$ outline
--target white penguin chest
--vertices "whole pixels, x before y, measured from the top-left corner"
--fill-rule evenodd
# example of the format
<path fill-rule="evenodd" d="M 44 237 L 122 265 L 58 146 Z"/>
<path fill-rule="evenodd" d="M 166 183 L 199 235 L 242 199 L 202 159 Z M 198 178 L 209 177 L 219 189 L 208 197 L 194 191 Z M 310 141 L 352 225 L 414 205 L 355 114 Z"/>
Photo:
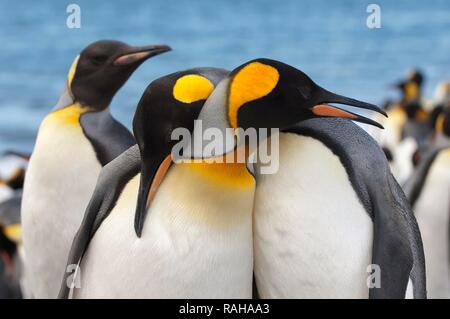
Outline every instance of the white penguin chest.
<path fill-rule="evenodd" d="M 368 298 L 368 293 L 366 268 L 371 262 L 373 227 L 371 219 L 359 201 L 345 170 L 338 158 L 321 142 L 310 137 L 281 133 L 280 140 L 279 172 L 271 175 L 257 175 L 257 186 L 255 198 L 254 223 L 255 241 L 255 273 L 260 296 L 264 298 L 356 298 Z"/>
<path fill-rule="evenodd" d="M 149 210 L 141 238 L 137 238 L 134 231 L 134 216 L 140 175 L 133 178 L 125 187 L 114 209 L 96 233 L 81 266 L 81 288 L 75 293 L 75 297 L 177 298 L 252 298 L 252 212 L 254 188 L 238 189 L 225 189 L 221 186 L 206 183 L 202 178 L 183 165 L 174 165 L 169 171 L 159 189 Z"/>
<path fill-rule="evenodd" d="M 79 220 L 82 215 L 91 195 L 101 167 L 91 144 L 82 132 L 82 128 L 78 125 L 68 126 L 53 120 L 45 120 L 41 126 L 27 172 L 25 184 L 24 196 L 29 204 L 39 210 L 39 219 L 48 214 L 52 218 L 63 215 L 69 220 Z"/>
<path fill-rule="evenodd" d="M 29 280 L 35 297 L 48 298 L 54 298 L 57 294 L 70 247 L 74 236 L 80 224 L 86 207 L 92 194 L 101 166 L 96 157 L 93 147 L 84 135 L 80 126 L 62 123 L 53 117 L 48 116 L 41 125 L 33 153 L 26 174 L 22 204 L 22 218 L 24 247 L 27 261 L 26 267 L 30 276 Z"/>

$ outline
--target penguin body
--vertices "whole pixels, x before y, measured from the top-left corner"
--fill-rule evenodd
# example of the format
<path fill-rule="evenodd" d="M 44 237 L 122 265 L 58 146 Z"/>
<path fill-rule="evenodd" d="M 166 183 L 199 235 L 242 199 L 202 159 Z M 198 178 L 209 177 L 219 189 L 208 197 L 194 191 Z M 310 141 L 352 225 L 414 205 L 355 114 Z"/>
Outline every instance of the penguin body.
<path fill-rule="evenodd" d="M 280 134 L 280 170 L 274 175 L 256 175 L 257 183 L 254 212 L 255 228 L 255 276 L 259 294 L 264 298 L 365 298 L 370 297 L 383 298 L 424 297 L 423 257 L 420 252 L 420 237 L 417 226 L 397 183 L 389 172 L 389 167 L 382 152 L 363 130 L 349 121 L 337 119 L 310 119 Z M 381 288 L 369 288 L 367 281 L 373 264 L 379 265 L 381 270 Z M 394 283 L 390 278 L 402 278 Z"/>
<path fill-rule="evenodd" d="M 450 144 L 447 139 L 447 146 L 436 147 L 428 152 L 413 175 L 405 186 L 405 191 L 409 198 L 422 234 L 424 246 L 427 275 L 427 289 L 429 298 L 450 298 L 450 194 Z"/>
<path fill-rule="evenodd" d="M 86 212 L 84 221 L 73 244 L 68 264 L 80 262 L 80 289 L 75 290 L 73 296 L 77 298 L 107 297 L 138 298 L 251 298 L 253 273 L 252 244 L 252 211 L 254 191 L 254 180 L 247 170 L 245 163 L 235 164 L 177 163 L 169 168 L 148 210 L 149 217 L 144 224 L 136 222 L 137 203 L 144 179 L 139 172 L 145 157 L 133 147 L 105 167 L 100 176 L 99 182 Z M 204 68 L 179 72 L 160 79 L 152 83 L 146 91 L 158 99 L 152 107 L 162 105 L 167 110 L 155 108 L 155 112 L 161 112 L 161 119 L 167 118 L 166 114 L 169 103 L 160 102 L 173 92 L 174 99 L 185 101 L 183 105 L 175 105 L 179 112 L 190 107 L 188 101 L 199 101 L 195 107 L 200 108 L 212 88 L 202 93 L 201 86 L 205 84 L 204 78 L 214 85 L 228 73 L 224 70 Z M 135 117 L 135 133 L 140 136 L 136 123 L 155 118 L 142 113 L 143 103 Z M 60 297 L 68 297 L 67 275 L 62 283 Z M 193 113 L 181 121 L 192 127 L 195 117 Z M 185 80 L 192 81 L 188 89 L 177 86 Z M 112 185 L 119 186 L 113 192 L 105 187 Z M 152 99 L 144 95 L 140 104 Z M 164 128 L 169 125 L 160 120 Z M 202 98 L 195 98 L 199 93 Z"/>
<path fill-rule="evenodd" d="M 369 294 L 366 282 L 366 267 L 371 264 L 371 249 L 373 238 L 372 222 L 349 182 L 347 173 L 335 154 L 318 140 L 308 136 L 298 136 L 294 133 L 282 133 L 280 137 L 280 168 L 276 175 L 257 175 L 257 191 L 255 199 L 255 275 L 258 292 L 261 298 L 367 298 Z"/>
<path fill-rule="evenodd" d="M 328 103 L 344 104 L 384 114 L 377 106 L 333 93 L 320 87 L 301 71 L 281 62 L 268 59 L 257 59 L 248 62 L 235 69 L 222 82 L 226 83 L 226 93 L 218 97 L 213 92 L 198 117 L 204 127 L 216 127 L 221 130 L 255 128 L 259 136 L 258 149 L 266 146 L 260 142 L 266 137 L 259 131 L 270 128 L 281 128 L 279 172 L 257 170 L 254 215 L 255 276 L 258 293 L 261 297 L 324 297 L 383 298 L 426 297 L 423 249 L 418 227 L 404 194 L 392 175 L 386 157 L 372 138 L 348 119 L 381 127 L 379 123 Z M 248 143 L 239 129 L 234 144 L 226 149 L 226 153 Z M 273 133 L 270 145 L 277 145 Z M 199 133 L 194 128 L 194 140 Z M 327 117 L 347 119 L 323 119 Z"/>
<path fill-rule="evenodd" d="M 131 179 L 124 188 L 115 206 L 97 231 L 81 264 L 81 289 L 77 289 L 74 297 L 81 298 L 252 298 L 252 227 L 253 183 L 252 177 L 244 175 L 244 183 L 250 184 L 244 189 L 218 184 L 216 179 L 209 179 L 189 164 L 175 164 L 170 168 L 153 201 L 141 238 L 136 237 L 133 227 L 140 176 L 138 175 Z M 243 165 L 244 174 L 248 174 Z"/>
<path fill-rule="evenodd" d="M 77 104 L 50 114 L 41 125 L 26 176 L 22 207 L 23 213 L 24 241 L 26 256 L 26 281 L 37 298 L 56 298 L 58 284 L 64 272 L 64 265 L 73 237 L 79 226 L 83 217 L 82 213 L 95 187 L 95 183 L 102 166 L 91 143 L 85 136 L 79 122 L 81 109 Z"/>
<path fill-rule="evenodd" d="M 95 186 L 101 167 L 135 143 L 131 133 L 110 115 L 108 107 L 114 95 L 138 66 L 147 58 L 171 49 L 165 46 L 132 47 L 118 41 L 98 41 L 85 48 L 74 61 L 69 71 L 65 88 L 55 108 L 45 118 L 41 124 L 26 175 L 22 203 L 22 215 L 25 257 L 25 282 L 35 298 L 56 298 L 60 282 L 64 273 L 64 267 L 73 237 L 81 222 L 85 208 Z"/>

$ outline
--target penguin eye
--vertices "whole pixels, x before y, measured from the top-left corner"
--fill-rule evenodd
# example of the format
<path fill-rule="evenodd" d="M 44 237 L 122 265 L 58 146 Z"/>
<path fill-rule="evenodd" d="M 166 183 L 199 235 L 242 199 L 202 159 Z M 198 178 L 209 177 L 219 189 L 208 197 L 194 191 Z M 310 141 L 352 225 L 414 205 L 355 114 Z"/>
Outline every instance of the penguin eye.
<path fill-rule="evenodd" d="M 96 65 L 100 65 L 104 63 L 108 58 L 106 55 L 96 55 L 91 57 L 91 61 Z"/>

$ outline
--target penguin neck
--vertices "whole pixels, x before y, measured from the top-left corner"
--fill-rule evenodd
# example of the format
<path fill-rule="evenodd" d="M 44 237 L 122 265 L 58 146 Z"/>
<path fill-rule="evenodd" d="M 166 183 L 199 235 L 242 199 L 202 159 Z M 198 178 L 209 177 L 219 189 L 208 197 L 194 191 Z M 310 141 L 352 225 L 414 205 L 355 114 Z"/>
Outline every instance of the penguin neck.
<path fill-rule="evenodd" d="M 248 171 L 244 163 L 222 163 L 190 162 L 173 164 L 167 173 L 149 209 L 153 211 L 149 215 L 155 217 L 155 212 L 161 211 L 162 215 L 158 215 L 172 225 L 173 220 L 184 221 L 180 224 L 194 222 L 225 230 L 231 230 L 236 225 L 247 223 L 251 224 L 251 216 L 255 187 L 255 181 Z"/>
<path fill-rule="evenodd" d="M 101 99 L 97 100 L 93 99 L 90 103 L 82 101 L 80 98 L 75 97 L 70 87 L 69 82 L 67 82 L 62 93 L 61 94 L 57 103 L 53 109 L 52 112 L 67 108 L 72 106 L 76 104 L 77 105 L 84 109 L 84 112 L 100 112 L 108 109 L 109 106 L 112 99 L 112 97 L 105 97 Z"/>
<path fill-rule="evenodd" d="M 192 172 L 198 175 L 208 183 L 212 183 L 216 185 L 220 185 L 221 187 L 242 188 L 250 188 L 254 186 L 254 178 L 248 171 L 245 163 L 212 163 L 204 161 L 199 162 L 191 162 L 179 164 L 184 166 Z"/>
<path fill-rule="evenodd" d="M 243 154 L 239 154 L 240 152 L 236 150 L 216 158 L 211 158 L 207 160 L 194 160 L 185 162 L 176 165 L 184 165 L 187 169 L 200 177 L 207 183 L 212 183 L 221 187 L 235 188 L 242 189 L 254 187 L 254 178 L 247 169 L 247 164 L 241 161 L 249 157 L 248 149 L 246 147 Z"/>
<path fill-rule="evenodd" d="M 57 109 L 53 111 L 49 114 L 49 118 L 63 124 L 71 126 L 80 126 L 79 120 L 81 115 L 87 112 L 93 111 L 89 107 L 83 106 L 80 102 L 76 102 L 63 108 Z"/>

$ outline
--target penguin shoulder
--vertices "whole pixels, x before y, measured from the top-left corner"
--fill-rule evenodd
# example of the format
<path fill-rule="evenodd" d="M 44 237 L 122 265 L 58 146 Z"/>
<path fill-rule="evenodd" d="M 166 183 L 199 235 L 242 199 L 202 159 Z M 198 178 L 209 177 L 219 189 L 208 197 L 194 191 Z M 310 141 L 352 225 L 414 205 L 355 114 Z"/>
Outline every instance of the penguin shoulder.
<path fill-rule="evenodd" d="M 112 116 L 108 108 L 104 110 L 96 112 L 86 112 L 80 116 L 80 124 L 86 137 L 91 143 L 96 153 L 99 162 L 104 166 L 119 155 L 136 143 L 133 136 L 130 131 L 126 128 Z"/>
<path fill-rule="evenodd" d="M 317 118 L 305 121 L 284 131 L 297 134 L 311 137 L 321 142 L 337 156 L 344 167 L 351 183 L 360 200 L 369 214 L 372 214 L 372 206 L 370 193 L 381 183 L 388 183 L 386 178 L 390 173 L 389 165 L 383 152 L 374 140 L 360 127 L 349 120 L 336 118 Z M 384 178 L 384 182 L 380 180 Z"/>

